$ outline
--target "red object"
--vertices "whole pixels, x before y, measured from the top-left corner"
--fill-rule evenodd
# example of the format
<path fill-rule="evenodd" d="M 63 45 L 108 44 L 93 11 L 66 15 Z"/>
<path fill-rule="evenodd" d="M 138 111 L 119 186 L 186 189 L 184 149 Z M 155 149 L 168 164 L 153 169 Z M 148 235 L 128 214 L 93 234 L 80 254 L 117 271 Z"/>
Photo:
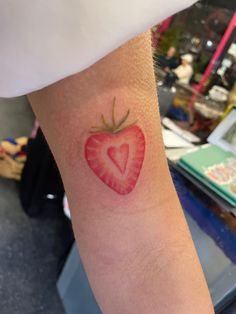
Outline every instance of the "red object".
<path fill-rule="evenodd" d="M 152 44 L 153 48 L 157 48 L 159 44 L 161 37 L 166 31 L 169 28 L 173 18 L 173 16 L 171 16 L 166 19 L 158 26 L 154 32 L 152 32 Z"/>
<path fill-rule="evenodd" d="M 158 29 L 159 34 L 161 35 L 169 28 L 173 18 L 173 16 L 169 16 L 171 17 L 166 18 L 160 25 Z"/>
<path fill-rule="evenodd" d="M 6 152 L 4 148 L 0 147 L 0 154 L 5 154 Z"/>
<path fill-rule="evenodd" d="M 235 12 L 223 36 L 215 52 L 212 57 L 211 61 L 209 62 L 208 66 L 203 75 L 201 80 L 197 86 L 195 88 L 197 92 L 201 92 L 205 84 L 215 65 L 222 53 L 236 25 L 236 12 Z"/>
<path fill-rule="evenodd" d="M 130 126 L 116 133 L 104 132 L 97 132 L 89 137 L 85 145 L 85 157 L 89 166 L 98 178 L 110 188 L 116 192 L 123 195 L 130 193 L 134 188 L 138 179 L 143 164 L 145 149 L 145 139 L 142 130 L 137 126 Z"/>

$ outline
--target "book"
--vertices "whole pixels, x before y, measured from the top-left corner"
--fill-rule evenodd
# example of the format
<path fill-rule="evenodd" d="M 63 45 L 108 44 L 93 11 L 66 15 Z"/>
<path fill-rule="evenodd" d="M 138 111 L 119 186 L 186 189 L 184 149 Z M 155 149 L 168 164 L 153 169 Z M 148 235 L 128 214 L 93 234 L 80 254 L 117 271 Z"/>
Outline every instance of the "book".
<path fill-rule="evenodd" d="M 232 153 L 224 150 L 214 145 L 210 144 L 205 144 L 194 149 L 190 152 L 181 157 L 178 162 L 178 165 L 184 169 L 220 196 L 231 204 L 231 205 L 236 206 L 236 156 Z"/>

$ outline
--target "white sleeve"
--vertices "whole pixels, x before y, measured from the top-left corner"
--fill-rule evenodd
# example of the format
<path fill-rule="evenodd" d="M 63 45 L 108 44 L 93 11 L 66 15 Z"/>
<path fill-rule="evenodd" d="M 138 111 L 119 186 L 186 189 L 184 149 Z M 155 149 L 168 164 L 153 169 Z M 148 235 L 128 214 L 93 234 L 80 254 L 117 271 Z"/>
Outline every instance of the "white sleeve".
<path fill-rule="evenodd" d="M 63 78 L 78 72 L 88 67 L 104 56 L 130 39 L 178 11 L 192 4 L 196 0 L 171 0 L 167 1 L 159 0 L 57 0 L 39 0 L 35 1 L 29 0 L 0 0 L 0 97 L 11 97 L 21 95 L 42 88 Z"/>

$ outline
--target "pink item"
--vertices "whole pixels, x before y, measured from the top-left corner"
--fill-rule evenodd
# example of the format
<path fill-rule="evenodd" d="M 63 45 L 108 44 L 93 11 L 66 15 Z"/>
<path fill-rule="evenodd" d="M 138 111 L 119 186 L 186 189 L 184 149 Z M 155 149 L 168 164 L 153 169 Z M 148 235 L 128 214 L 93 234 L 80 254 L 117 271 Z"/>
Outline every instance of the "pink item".
<path fill-rule="evenodd" d="M 222 53 L 233 31 L 236 26 L 236 12 L 235 12 L 224 34 L 215 52 L 212 57 L 212 58 L 207 68 L 204 73 L 200 82 L 196 87 L 196 91 L 201 92 L 201 91 L 203 88 L 215 65 Z"/>

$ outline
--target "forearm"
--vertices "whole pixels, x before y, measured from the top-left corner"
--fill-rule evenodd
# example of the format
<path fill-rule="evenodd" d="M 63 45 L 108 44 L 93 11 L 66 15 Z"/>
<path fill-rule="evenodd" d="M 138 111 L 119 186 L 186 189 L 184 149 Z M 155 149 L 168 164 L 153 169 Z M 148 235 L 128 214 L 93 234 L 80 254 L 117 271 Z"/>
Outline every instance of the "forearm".
<path fill-rule="evenodd" d="M 71 209 L 74 231 L 90 282 L 104 314 L 129 313 L 192 313 L 212 313 L 211 305 L 207 289 L 189 233 L 169 175 L 162 142 L 149 38 L 147 34 L 141 36 L 111 54 L 87 70 L 30 95 L 29 99 L 44 131 L 60 169 Z M 102 137 L 103 143 L 96 143 L 97 139 L 92 136 L 106 132 L 110 134 Z M 131 110 L 127 119 L 119 128 L 119 123 L 128 110 Z M 115 97 L 116 103 L 112 120 L 112 105 Z M 108 145 L 104 154 L 100 153 L 104 145 Z M 113 132 L 101 130 L 108 127 L 112 127 Z M 106 121 L 100 119 L 103 113 Z"/>

